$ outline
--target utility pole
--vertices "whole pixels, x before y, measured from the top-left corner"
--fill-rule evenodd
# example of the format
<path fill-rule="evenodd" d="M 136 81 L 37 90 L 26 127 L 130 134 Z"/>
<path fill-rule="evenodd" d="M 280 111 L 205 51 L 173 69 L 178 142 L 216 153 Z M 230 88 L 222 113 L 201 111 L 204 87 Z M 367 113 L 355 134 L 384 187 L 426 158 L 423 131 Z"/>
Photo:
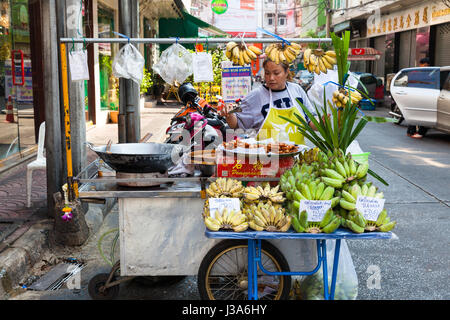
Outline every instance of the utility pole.
<path fill-rule="evenodd" d="M 277 34 L 278 34 L 277 30 L 278 22 L 278 2 L 279 1 L 275 0 L 275 16 L 274 21 L 275 25 L 274 28 L 274 33 Z"/>
<path fill-rule="evenodd" d="M 139 105 L 140 89 L 139 85 L 130 79 L 120 78 L 119 83 L 120 92 L 119 97 L 119 106 L 118 133 L 119 143 L 137 143 L 140 139 L 140 107 Z M 135 38 L 139 37 L 139 5 L 137 0 L 119 0 L 119 32 L 131 38 Z"/>
<path fill-rule="evenodd" d="M 330 0 L 323 0 L 326 1 L 326 9 L 325 7 L 326 13 L 326 38 L 328 38 L 330 37 L 331 21 L 332 15 L 332 11 L 331 7 Z"/>

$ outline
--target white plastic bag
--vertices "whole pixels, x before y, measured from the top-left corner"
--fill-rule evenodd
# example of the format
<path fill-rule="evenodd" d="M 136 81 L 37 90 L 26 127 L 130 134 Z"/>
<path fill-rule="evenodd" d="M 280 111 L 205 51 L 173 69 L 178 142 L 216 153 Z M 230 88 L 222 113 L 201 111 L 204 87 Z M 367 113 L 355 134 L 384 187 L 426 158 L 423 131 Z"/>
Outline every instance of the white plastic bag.
<path fill-rule="evenodd" d="M 194 82 L 212 82 L 214 79 L 212 63 L 212 58 L 211 54 L 204 52 L 197 52 L 192 54 L 193 60 L 193 70 Z"/>
<path fill-rule="evenodd" d="M 145 60 L 142 56 L 139 51 L 136 47 L 129 43 L 121 48 L 115 57 L 112 65 L 113 75 L 116 77 L 120 78 L 120 77 L 133 80 L 140 85 L 142 81 L 143 77 Z"/>
<path fill-rule="evenodd" d="M 87 59 L 87 51 L 85 50 L 80 50 L 78 51 L 71 51 L 69 54 L 69 64 L 71 79 L 73 81 L 89 80 L 89 71 Z"/>
<path fill-rule="evenodd" d="M 326 95 L 326 100 L 332 103 L 332 96 L 333 92 L 339 89 L 339 86 L 333 83 L 338 83 L 338 74 L 337 70 L 328 70 L 327 73 L 314 74 L 314 79 L 313 84 L 307 93 L 308 97 L 314 106 L 315 104 L 321 111 L 321 106 L 323 106 L 324 100 L 324 91 Z M 354 88 L 358 86 L 358 80 L 357 76 L 353 73 L 349 71 L 349 77 L 346 84 Z M 330 83 L 326 83 L 330 81 Z"/>
<path fill-rule="evenodd" d="M 183 83 L 186 78 L 191 75 L 193 71 L 192 60 L 192 54 L 186 49 L 182 45 L 175 43 L 163 51 L 158 62 L 153 66 L 153 70 L 161 76 L 161 77 L 166 83 L 173 84 L 176 82 Z"/>
<path fill-rule="evenodd" d="M 336 300 L 355 300 L 358 293 L 358 280 L 357 275 L 349 249 L 345 240 L 341 240 L 341 242 L 335 291 L 334 298 Z M 305 277 L 300 284 L 300 295 L 303 300 L 324 300 L 323 276 L 322 267 L 317 272 L 312 275 Z M 334 252 L 336 240 L 326 240 L 327 248 L 326 252 L 327 256 L 327 265 L 329 293 L 330 293 L 334 256 Z"/>

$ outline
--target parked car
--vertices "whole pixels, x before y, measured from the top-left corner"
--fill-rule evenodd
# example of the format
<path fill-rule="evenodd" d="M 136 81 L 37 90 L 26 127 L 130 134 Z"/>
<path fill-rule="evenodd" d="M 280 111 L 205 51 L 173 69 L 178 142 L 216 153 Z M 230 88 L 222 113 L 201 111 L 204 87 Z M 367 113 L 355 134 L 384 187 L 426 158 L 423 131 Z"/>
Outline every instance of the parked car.
<path fill-rule="evenodd" d="M 293 80 L 302 87 L 305 91 L 306 92 L 311 86 L 314 80 L 314 74 L 309 72 L 308 70 L 301 70 L 297 72 Z"/>
<path fill-rule="evenodd" d="M 450 134 L 450 65 L 443 67 L 426 67 L 406 68 L 399 71 L 392 80 L 390 90 L 392 97 L 397 105 L 404 118 L 404 122 L 408 125 L 417 125 L 423 127 L 421 135 L 425 134 L 428 128 L 433 128 Z"/>

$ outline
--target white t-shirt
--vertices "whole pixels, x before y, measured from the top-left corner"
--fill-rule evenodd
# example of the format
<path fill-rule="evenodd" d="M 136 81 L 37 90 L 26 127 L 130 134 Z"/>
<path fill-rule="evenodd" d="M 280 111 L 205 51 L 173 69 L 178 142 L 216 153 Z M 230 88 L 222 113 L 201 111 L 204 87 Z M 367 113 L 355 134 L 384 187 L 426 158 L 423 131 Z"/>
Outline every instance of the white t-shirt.
<path fill-rule="evenodd" d="M 260 86 L 253 90 L 242 100 L 241 104 L 242 112 L 236 113 L 238 127 L 245 130 L 248 129 L 252 129 L 259 130 L 263 123 L 268 113 L 270 105 L 269 101 L 270 95 L 269 89 L 265 86 Z M 291 101 L 287 90 L 286 88 L 282 90 L 272 90 L 273 108 L 289 108 L 293 106 L 296 106 L 301 114 L 305 117 L 306 121 L 309 122 L 308 118 L 296 101 Z M 297 84 L 290 82 L 286 84 L 289 88 L 293 99 L 297 99 L 315 116 L 317 115 L 315 110 L 304 90 Z"/>

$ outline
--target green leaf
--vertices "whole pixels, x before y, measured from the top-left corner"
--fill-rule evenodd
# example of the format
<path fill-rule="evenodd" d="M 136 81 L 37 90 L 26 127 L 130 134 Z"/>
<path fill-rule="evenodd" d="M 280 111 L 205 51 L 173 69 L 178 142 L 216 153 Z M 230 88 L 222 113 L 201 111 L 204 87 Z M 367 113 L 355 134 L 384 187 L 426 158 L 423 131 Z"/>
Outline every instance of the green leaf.
<path fill-rule="evenodd" d="M 387 186 L 389 186 L 389 184 L 382 178 L 372 170 L 370 169 L 368 169 L 368 173 L 376 179 L 382 183 Z"/>

